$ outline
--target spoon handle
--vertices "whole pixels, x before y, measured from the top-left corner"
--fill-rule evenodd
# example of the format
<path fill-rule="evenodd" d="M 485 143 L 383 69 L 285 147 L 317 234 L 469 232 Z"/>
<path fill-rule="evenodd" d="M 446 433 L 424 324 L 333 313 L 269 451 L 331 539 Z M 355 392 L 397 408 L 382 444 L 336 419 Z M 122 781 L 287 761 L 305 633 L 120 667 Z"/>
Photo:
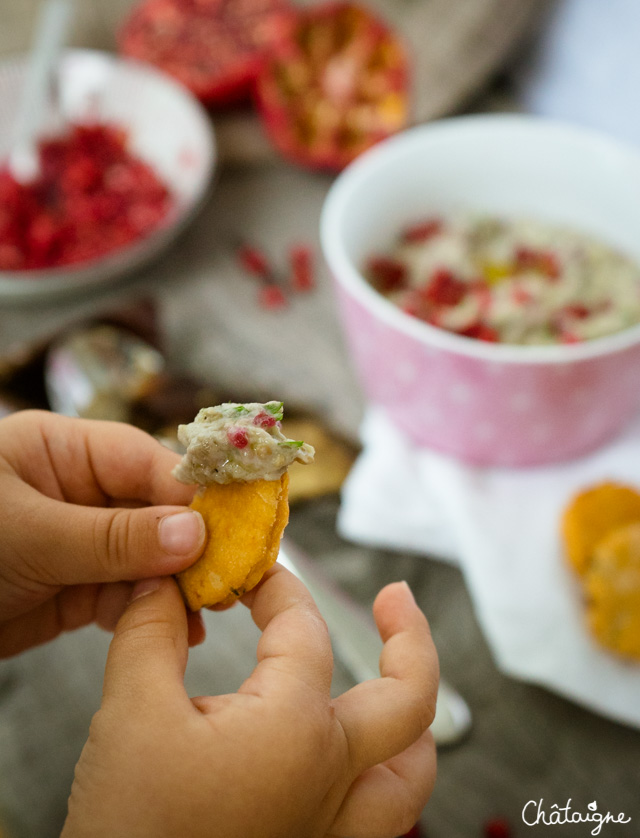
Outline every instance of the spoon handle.
<path fill-rule="evenodd" d="M 16 121 L 14 127 L 12 150 L 9 160 L 11 170 L 15 177 L 22 181 L 33 179 L 38 173 L 37 138 L 42 118 L 46 111 L 51 92 L 52 77 L 58 56 L 65 40 L 70 21 L 72 0 L 45 0 L 40 12 Z"/>

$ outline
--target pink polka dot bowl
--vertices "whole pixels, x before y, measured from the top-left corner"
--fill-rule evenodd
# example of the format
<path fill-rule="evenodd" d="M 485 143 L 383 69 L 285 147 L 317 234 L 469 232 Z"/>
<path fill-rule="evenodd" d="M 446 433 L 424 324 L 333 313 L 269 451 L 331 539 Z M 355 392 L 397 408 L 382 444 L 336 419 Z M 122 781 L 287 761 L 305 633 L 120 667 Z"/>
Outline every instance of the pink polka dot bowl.
<path fill-rule="evenodd" d="M 337 288 L 338 304 L 353 361 L 368 402 L 383 408 L 395 425 L 417 444 L 477 465 L 528 466 L 556 463 L 588 453 L 615 436 L 640 409 L 640 324 L 610 336 L 578 344 L 525 346 L 490 343 L 449 333 L 406 314 L 373 290 L 360 271 L 368 255 L 383 249 L 404 226 L 430 214 L 443 214 L 460 209 L 504 215 L 534 217 L 596 235 L 640 261 L 640 152 L 593 131 L 532 116 L 505 114 L 455 117 L 413 128 L 377 146 L 357 159 L 334 182 L 324 204 L 321 221 L 322 249 Z"/>

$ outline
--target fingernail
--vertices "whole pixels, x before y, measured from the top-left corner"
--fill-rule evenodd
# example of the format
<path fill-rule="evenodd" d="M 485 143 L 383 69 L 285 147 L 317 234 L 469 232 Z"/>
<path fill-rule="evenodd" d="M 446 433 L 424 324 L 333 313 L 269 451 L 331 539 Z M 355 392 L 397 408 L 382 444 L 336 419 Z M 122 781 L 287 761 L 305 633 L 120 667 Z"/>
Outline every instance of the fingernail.
<path fill-rule="evenodd" d="M 129 602 L 130 603 L 146 595 L 158 590 L 162 580 L 159 578 L 151 578 L 138 581 L 133 588 Z"/>
<path fill-rule="evenodd" d="M 205 530 L 203 518 L 198 512 L 189 510 L 164 517 L 159 524 L 159 542 L 165 552 L 175 555 L 183 555 L 193 553 L 203 543 Z"/>
<path fill-rule="evenodd" d="M 406 581 L 402 580 L 399 584 L 403 586 L 405 590 L 408 599 L 409 599 L 414 603 L 416 602 L 415 599 L 414 595 L 410 587 Z"/>

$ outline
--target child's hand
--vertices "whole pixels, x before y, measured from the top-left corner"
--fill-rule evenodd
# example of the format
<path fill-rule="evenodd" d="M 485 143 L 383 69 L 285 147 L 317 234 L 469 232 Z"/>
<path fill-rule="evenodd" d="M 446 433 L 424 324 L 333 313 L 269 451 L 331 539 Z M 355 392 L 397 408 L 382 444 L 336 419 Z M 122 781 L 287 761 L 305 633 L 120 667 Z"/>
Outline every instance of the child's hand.
<path fill-rule="evenodd" d="M 193 496 L 193 489 L 177 482 L 169 472 L 180 458 L 142 431 L 123 424 L 70 419 L 39 411 L 23 411 L 0 421 L 0 658 L 54 638 L 58 633 L 93 622 L 113 630 L 131 594 L 131 580 L 174 573 L 194 563 L 204 545 L 204 526 L 200 515 L 184 508 Z M 190 616 L 191 642 L 201 640 L 204 633 L 198 615 Z"/>
<path fill-rule="evenodd" d="M 331 701 L 332 654 L 326 627 L 306 589 L 292 574 L 276 564 L 258 587 L 243 598 L 263 633 L 258 646 L 258 665 L 236 694 L 189 699 L 182 684 L 187 658 L 187 625 L 184 605 L 173 580 L 151 580 L 140 583 L 116 630 L 109 653 L 102 702 L 76 770 L 67 822 L 61 838 L 248 838 L 320 838 L 327 835 L 357 838 L 390 838 L 408 830 L 417 819 L 435 780 L 435 751 L 428 727 L 435 711 L 438 665 L 426 620 L 403 583 L 386 586 L 374 603 L 374 613 L 384 644 L 380 662 L 382 678 L 360 684 Z"/>

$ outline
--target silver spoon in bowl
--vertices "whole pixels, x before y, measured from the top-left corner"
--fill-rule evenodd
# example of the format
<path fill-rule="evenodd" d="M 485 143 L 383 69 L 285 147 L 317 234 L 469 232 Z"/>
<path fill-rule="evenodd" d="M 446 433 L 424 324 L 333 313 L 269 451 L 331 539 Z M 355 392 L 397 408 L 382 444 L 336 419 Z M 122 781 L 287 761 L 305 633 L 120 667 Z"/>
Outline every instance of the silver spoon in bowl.
<path fill-rule="evenodd" d="M 9 169 L 16 180 L 23 183 L 33 180 L 39 175 L 38 140 L 43 118 L 54 95 L 55 85 L 54 78 L 57 61 L 67 35 L 71 16 L 72 0 L 47 0 L 41 8 L 30 55 L 16 120 L 14 125 L 12 142 L 8 160 Z"/>

